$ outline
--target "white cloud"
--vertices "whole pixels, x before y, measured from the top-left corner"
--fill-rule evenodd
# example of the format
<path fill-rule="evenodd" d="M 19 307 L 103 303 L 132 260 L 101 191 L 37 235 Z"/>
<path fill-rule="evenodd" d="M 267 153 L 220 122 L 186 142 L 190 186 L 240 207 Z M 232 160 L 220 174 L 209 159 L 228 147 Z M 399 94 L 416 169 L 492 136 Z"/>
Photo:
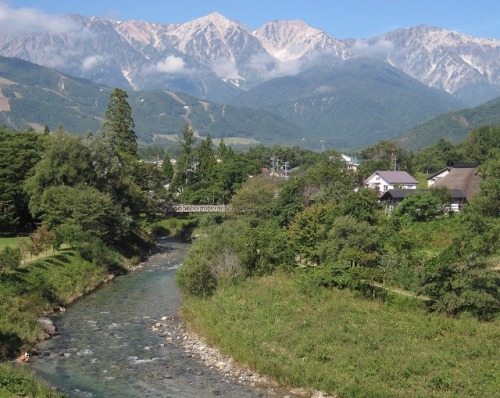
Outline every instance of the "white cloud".
<path fill-rule="evenodd" d="M 252 57 L 250 61 L 250 67 L 256 70 L 265 80 L 281 77 L 290 76 L 294 76 L 312 66 L 322 62 L 326 59 L 335 58 L 335 54 L 331 50 L 322 51 L 319 50 L 311 52 L 302 58 L 293 58 L 277 60 L 277 59 L 267 54 L 263 54 Z"/>
<path fill-rule="evenodd" d="M 375 42 L 370 42 L 362 40 L 357 40 L 352 47 L 352 51 L 354 55 L 364 57 L 384 57 L 390 55 L 394 49 L 394 45 L 391 41 L 382 39 Z"/>
<path fill-rule="evenodd" d="M 52 16 L 41 12 L 35 9 L 29 8 L 11 9 L 5 4 L 0 4 L 0 34 L 19 34 L 33 32 L 43 32 L 59 34 L 69 33 L 82 30 L 82 27 L 69 18 L 62 16 Z"/>
<path fill-rule="evenodd" d="M 239 76 L 237 67 L 234 59 L 227 59 L 229 58 L 223 59 L 221 58 L 214 61 L 212 65 L 212 69 L 217 75 L 219 77 L 223 79 L 232 78 Z"/>
<path fill-rule="evenodd" d="M 185 62 L 182 58 L 173 55 L 169 55 L 163 60 L 154 65 L 146 67 L 146 72 L 169 73 L 177 73 L 179 74 L 187 72 Z"/>
<path fill-rule="evenodd" d="M 88 71 L 94 68 L 94 67 L 98 65 L 106 62 L 106 57 L 99 55 L 92 55 L 94 56 L 89 56 L 85 58 L 82 62 L 82 67 L 83 71 Z"/>

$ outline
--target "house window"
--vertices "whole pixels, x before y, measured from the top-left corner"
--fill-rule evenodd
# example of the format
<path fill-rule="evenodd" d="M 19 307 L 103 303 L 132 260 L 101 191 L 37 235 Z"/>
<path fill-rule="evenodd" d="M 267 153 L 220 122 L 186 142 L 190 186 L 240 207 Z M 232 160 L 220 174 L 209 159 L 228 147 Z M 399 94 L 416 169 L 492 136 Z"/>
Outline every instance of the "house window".
<path fill-rule="evenodd" d="M 388 188 L 388 185 L 384 185 L 383 188 L 385 192 Z"/>

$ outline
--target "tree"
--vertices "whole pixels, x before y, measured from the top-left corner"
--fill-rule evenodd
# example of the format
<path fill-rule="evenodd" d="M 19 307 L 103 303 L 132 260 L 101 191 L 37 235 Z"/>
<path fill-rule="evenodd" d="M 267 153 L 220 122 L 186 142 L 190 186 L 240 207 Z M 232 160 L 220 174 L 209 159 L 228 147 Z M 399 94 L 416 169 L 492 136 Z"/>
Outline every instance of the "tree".
<path fill-rule="evenodd" d="M 168 154 L 165 154 L 162 165 L 162 172 L 165 179 L 169 182 L 172 180 L 174 173 L 174 169 L 171 162 L 170 158 Z"/>
<path fill-rule="evenodd" d="M 13 269 L 19 266 L 21 259 L 21 251 L 17 248 L 11 248 L 10 246 L 6 246 L 0 253 L 0 270 L 2 274 L 9 270 Z"/>
<path fill-rule="evenodd" d="M 52 136 L 48 137 L 47 146 L 42 159 L 38 163 L 34 169 L 33 175 L 26 180 L 25 187 L 30 199 L 30 209 L 33 214 L 37 214 L 39 211 L 40 200 L 43 194 L 44 190 L 50 187 L 62 185 L 66 186 L 85 185 L 94 185 L 96 177 L 90 152 L 84 144 L 81 137 L 71 136 L 61 131 Z"/>
<path fill-rule="evenodd" d="M 318 162 L 307 168 L 301 177 L 302 187 L 302 199 L 305 206 L 310 205 L 315 202 L 328 202 L 337 203 L 349 192 L 354 188 L 354 174 L 347 169 L 346 163 L 342 158 L 338 152 L 325 152 Z"/>
<path fill-rule="evenodd" d="M 380 141 L 376 144 L 361 150 L 360 155 L 363 160 L 358 170 L 358 174 L 361 181 L 368 177 L 377 170 L 393 170 L 396 163 L 398 170 L 405 170 L 411 173 L 413 165 L 413 157 L 403 149 L 394 141 Z"/>
<path fill-rule="evenodd" d="M 86 233 L 97 237 L 108 243 L 117 242 L 128 233 L 130 229 L 131 221 L 125 210 L 118 205 L 114 203 L 109 194 L 100 192 L 96 188 L 87 186 L 67 187 L 69 186 L 54 186 L 45 190 L 42 196 L 40 206 L 40 217 L 51 229 L 63 224 L 72 224 L 78 226 Z"/>
<path fill-rule="evenodd" d="M 182 127 L 181 133 L 184 140 L 178 140 L 182 147 L 182 151 L 176 163 L 175 172 L 170 187 L 170 191 L 177 194 L 182 192 L 183 189 L 192 182 L 195 165 L 195 148 L 196 138 L 194 135 L 194 130 L 191 129 L 187 123 Z"/>
<path fill-rule="evenodd" d="M 488 158 L 488 153 L 495 148 L 500 150 L 500 126 L 483 126 L 473 130 L 468 134 L 463 143 L 459 146 L 459 150 L 466 161 L 482 163 Z"/>
<path fill-rule="evenodd" d="M 306 208 L 297 214 L 291 223 L 288 231 L 289 241 L 294 250 L 300 256 L 300 261 L 304 260 L 308 263 L 317 263 L 319 260 L 319 253 L 318 249 L 321 244 L 327 237 L 335 216 L 334 207 L 331 203 L 318 203 Z"/>
<path fill-rule="evenodd" d="M 427 191 L 423 191 L 407 196 L 396 208 L 393 214 L 397 217 L 408 215 L 413 221 L 422 222 L 428 221 L 443 213 L 442 212 L 443 203 L 439 196 Z"/>
<path fill-rule="evenodd" d="M 232 201 L 233 209 L 236 213 L 243 214 L 260 218 L 268 218 L 271 216 L 273 205 L 277 192 L 277 184 L 275 180 L 263 175 L 258 175 L 258 176 L 248 179 L 238 191 L 234 194 Z"/>
<path fill-rule="evenodd" d="M 426 269 L 424 274 L 422 292 L 432 298 L 430 305 L 432 309 L 452 315 L 456 315 L 462 312 L 468 312 L 482 319 L 489 319 L 500 312 L 500 277 L 497 271 L 488 268 L 482 256 L 472 255 L 467 251 L 467 244 L 463 245 L 463 241 L 457 240 L 447 249 L 426 264 Z"/>
<path fill-rule="evenodd" d="M 41 159 L 43 152 L 43 145 L 44 137 L 34 132 L 25 132 L 9 131 L 0 129 L 0 233 L 12 234 L 19 230 L 24 228 L 33 222 L 29 209 L 29 198 L 23 188 L 26 179 L 32 174 L 34 165 Z"/>
<path fill-rule="evenodd" d="M 132 110 L 127 101 L 128 95 L 124 89 L 115 88 L 110 95 L 110 101 L 107 109 L 105 113 L 105 121 L 103 125 L 103 130 L 104 136 L 110 137 L 114 147 L 119 153 L 129 155 L 137 159 L 137 138 L 136 133 L 132 130 L 135 126 L 132 116 Z"/>
<path fill-rule="evenodd" d="M 380 205 L 378 201 L 378 193 L 373 189 L 364 187 L 356 191 L 348 192 L 342 200 L 340 204 L 340 214 L 345 215 L 350 215 L 360 222 L 365 221 L 371 225 L 375 225 L 379 216 Z"/>

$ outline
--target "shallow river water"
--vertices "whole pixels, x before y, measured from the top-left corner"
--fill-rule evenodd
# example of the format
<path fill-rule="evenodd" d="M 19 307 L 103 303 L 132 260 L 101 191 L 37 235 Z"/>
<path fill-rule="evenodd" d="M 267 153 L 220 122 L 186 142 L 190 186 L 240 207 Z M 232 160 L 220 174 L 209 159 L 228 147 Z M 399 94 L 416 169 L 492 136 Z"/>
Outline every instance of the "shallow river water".
<path fill-rule="evenodd" d="M 144 263 L 144 268 L 116 279 L 67 308 L 66 312 L 53 318 L 58 330 L 59 335 L 42 343 L 38 350 L 43 354 L 33 359 L 32 368 L 51 385 L 73 397 L 215 397 L 266 397 L 266 392 L 241 385 L 236 382 L 225 380 L 220 373 L 201 364 L 198 359 L 186 354 L 180 346 L 174 342 L 165 345 L 165 338 L 151 330 L 152 326 L 164 316 L 175 319 L 180 299 L 172 278 L 189 248 L 188 244 L 164 239 L 161 243 L 164 250 Z"/>

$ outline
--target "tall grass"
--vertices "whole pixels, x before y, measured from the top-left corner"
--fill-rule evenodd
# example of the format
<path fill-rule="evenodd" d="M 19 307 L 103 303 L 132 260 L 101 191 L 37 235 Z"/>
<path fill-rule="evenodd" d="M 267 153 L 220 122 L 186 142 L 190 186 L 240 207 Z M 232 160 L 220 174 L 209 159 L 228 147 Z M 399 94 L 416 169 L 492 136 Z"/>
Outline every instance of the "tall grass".
<path fill-rule="evenodd" d="M 389 296 L 385 302 L 365 300 L 351 292 L 318 288 L 303 294 L 298 287 L 300 276 L 277 275 L 248 281 L 242 285 L 222 290 L 206 301 L 189 297 L 180 311 L 190 327 L 236 360 L 274 378 L 283 385 L 318 389 L 343 397 L 496 397 L 500 383 L 500 322 L 481 323 L 470 317 L 453 319 L 440 315 L 427 313 L 418 302 L 408 298 Z"/>
<path fill-rule="evenodd" d="M 52 398 L 65 397 L 66 395 L 57 393 L 51 390 L 46 385 L 39 382 L 31 373 L 24 369 L 22 369 L 22 365 L 17 366 L 9 363 L 0 363 L 0 397 L 5 398 L 27 397 L 40 398 Z"/>

